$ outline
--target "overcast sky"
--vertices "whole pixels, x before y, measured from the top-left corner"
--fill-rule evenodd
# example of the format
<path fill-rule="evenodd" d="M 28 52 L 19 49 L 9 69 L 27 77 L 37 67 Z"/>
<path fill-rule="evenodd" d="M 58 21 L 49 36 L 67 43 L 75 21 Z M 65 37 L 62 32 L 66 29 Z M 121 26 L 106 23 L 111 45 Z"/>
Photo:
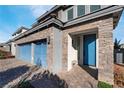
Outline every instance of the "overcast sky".
<path fill-rule="evenodd" d="M 11 38 L 12 33 L 14 33 L 20 26 L 24 26 L 30 28 L 32 24 L 36 21 L 36 17 L 37 18 L 41 15 L 47 11 L 52 7 L 53 7 L 52 5 L 48 5 L 34 6 L 14 6 L 10 5 L 12 6 L 0 6 L 0 43 L 5 42 Z M 118 25 L 114 31 L 113 34 L 114 32 L 113 37 L 114 35 L 113 41 L 115 37 L 116 38 L 118 38 L 116 39 L 121 40 L 121 43 L 124 43 L 124 11 L 123 13 L 120 20 Z"/>

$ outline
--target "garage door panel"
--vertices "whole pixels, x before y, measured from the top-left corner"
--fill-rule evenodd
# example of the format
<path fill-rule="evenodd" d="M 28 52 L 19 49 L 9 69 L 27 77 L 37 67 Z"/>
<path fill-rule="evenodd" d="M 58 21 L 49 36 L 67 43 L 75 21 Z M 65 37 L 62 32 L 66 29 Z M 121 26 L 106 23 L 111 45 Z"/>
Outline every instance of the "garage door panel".
<path fill-rule="evenodd" d="M 26 62 L 31 62 L 31 44 L 22 44 L 24 45 L 19 45 L 19 54 L 18 58 L 21 60 L 25 61 Z"/>
<path fill-rule="evenodd" d="M 39 41 L 41 42 L 37 42 L 35 43 L 34 52 L 34 63 L 39 66 L 43 67 L 47 67 L 46 58 L 47 46 L 46 41 Z"/>

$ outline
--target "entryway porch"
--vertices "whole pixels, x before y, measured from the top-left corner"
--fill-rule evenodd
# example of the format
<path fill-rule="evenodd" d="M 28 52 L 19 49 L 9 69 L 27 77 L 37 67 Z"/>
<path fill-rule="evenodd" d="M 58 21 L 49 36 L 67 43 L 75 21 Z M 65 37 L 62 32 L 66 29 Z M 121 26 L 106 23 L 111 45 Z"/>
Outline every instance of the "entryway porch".
<path fill-rule="evenodd" d="M 69 33 L 68 36 L 68 71 L 72 69 L 74 65 L 78 65 L 83 69 L 81 70 L 85 70 L 88 73 L 93 77 L 96 79 L 98 79 L 98 33 L 97 35 L 98 31 L 97 29 L 92 29 L 90 30 L 77 32 Z"/>

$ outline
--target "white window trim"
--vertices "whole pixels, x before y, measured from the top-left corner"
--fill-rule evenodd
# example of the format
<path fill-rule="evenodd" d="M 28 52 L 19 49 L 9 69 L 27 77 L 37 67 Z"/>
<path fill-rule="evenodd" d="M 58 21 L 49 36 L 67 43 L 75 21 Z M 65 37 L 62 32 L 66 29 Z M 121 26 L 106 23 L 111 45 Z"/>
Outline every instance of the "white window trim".
<path fill-rule="evenodd" d="M 73 19 L 76 18 L 75 13 L 75 6 L 73 6 L 71 7 L 66 10 L 65 11 L 66 17 L 66 21 L 70 21 L 68 19 L 68 11 L 72 9 L 73 9 Z"/>

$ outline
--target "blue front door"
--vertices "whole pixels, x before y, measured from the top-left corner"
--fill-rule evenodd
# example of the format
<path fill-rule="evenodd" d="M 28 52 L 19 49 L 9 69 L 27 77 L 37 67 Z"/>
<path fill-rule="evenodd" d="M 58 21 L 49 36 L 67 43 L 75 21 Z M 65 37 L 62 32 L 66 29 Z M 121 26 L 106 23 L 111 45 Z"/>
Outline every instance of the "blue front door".
<path fill-rule="evenodd" d="M 83 44 L 84 48 L 84 65 L 92 66 L 96 66 L 96 34 L 93 34 L 89 35 L 85 35 L 84 38 L 84 44 L 83 42 L 84 46 Z"/>
<path fill-rule="evenodd" d="M 46 59 L 47 55 L 46 57 L 47 53 L 46 55 L 47 49 L 47 45 L 46 40 L 44 41 L 40 41 L 35 43 L 34 50 L 34 63 L 39 66 L 43 67 L 47 67 Z"/>

